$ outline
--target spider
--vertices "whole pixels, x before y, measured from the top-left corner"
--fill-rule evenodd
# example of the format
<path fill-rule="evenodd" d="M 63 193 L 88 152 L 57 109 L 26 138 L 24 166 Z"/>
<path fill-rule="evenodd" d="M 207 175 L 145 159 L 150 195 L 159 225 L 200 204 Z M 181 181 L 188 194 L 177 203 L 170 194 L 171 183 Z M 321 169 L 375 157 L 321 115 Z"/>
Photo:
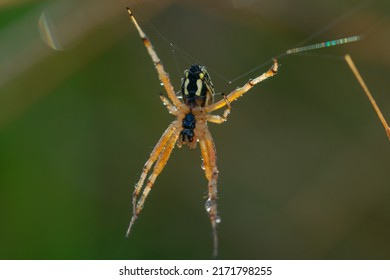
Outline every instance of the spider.
<path fill-rule="evenodd" d="M 211 223 L 213 238 L 213 255 L 217 257 L 218 249 L 217 224 L 221 221 L 217 209 L 217 187 L 218 171 L 216 163 L 216 151 L 213 139 L 206 122 L 220 124 L 226 121 L 231 109 L 231 103 L 251 89 L 255 85 L 276 74 L 278 69 L 278 64 L 275 58 L 272 67 L 266 72 L 248 82 L 243 86 L 234 90 L 229 95 L 223 95 L 223 98 L 214 104 L 214 87 L 209 75 L 204 66 L 195 64 L 185 71 L 181 86 L 182 102 L 175 92 L 168 75 L 165 71 L 161 62 L 150 41 L 137 22 L 131 10 L 127 8 L 131 21 L 135 26 L 153 62 L 168 98 L 160 94 L 161 100 L 171 114 L 177 118 L 167 128 L 155 146 L 144 166 L 139 180 L 135 186 L 132 199 L 133 212 L 126 236 L 128 237 L 132 228 L 144 205 L 145 201 L 158 177 L 168 160 L 176 143 L 179 148 L 185 145 L 194 150 L 199 142 L 205 175 L 208 181 L 208 198 L 205 204 Z M 209 114 L 226 106 L 222 116 Z M 145 178 L 150 174 L 145 185 Z"/>

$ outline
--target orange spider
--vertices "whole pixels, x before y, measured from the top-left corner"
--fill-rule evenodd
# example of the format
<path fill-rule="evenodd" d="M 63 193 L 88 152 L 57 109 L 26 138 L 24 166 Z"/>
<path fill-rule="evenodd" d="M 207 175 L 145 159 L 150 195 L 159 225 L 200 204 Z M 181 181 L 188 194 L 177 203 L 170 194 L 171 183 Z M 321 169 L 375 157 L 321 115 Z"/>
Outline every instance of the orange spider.
<path fill-rule="evenodd" d="M 183 144 L 194 150 L 199 142 L 206 177 L 208 181 L 208 198 L 205 205 L 211 222 L 213 237 L 213 255 L 216 256 L 218 252 L 217 224 L 221 221 L 217 211 L 217 188 L 218 170 L 216 164 L 216 151 L 212 136 L 207 125 L 207 121 L 220 124 L 226 121 L 230 111 L 230 103 L 234 101 L 248 91 L 255 85 L 276 74 L 278 69 L 278 64 L 276 60 L 268 71 L 246 83 L 243 87 L 236 89 L 214 104 L 214 88 L 209 75 L 204 66 L 194 64 L 185 72 L 185 76 L 182 80 L 181 91 L 183 102 L 178 98 L 168 76 L 150 41 L 138 24 L 131 11 L 127 8 L 129 15 L 139 34 L 154 64 L 168 97 L 160 95 L 161 100 L 171 114 L 175 116 L 176 120 L 172 122 L 163 134 L 153 150 L 143 168 L 142 173 L 133 193 L 133 214 L 126 234 L 128 238 L 132 227 L 143 207 L 146 199 L 156 179 L 163 169 L 171 154 L 175 144 L 180 148 Z M 226 106 L 222 116 L 209 114 Z M 150 171 L 150 175 L 145 184 L 145 180 Z"/>

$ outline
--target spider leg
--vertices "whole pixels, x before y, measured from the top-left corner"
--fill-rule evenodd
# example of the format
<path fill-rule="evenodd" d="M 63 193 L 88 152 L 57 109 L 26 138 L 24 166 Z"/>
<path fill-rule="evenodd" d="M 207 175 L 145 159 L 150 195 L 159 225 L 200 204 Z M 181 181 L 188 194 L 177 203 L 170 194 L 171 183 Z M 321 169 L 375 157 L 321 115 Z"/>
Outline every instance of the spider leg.
<path fill-rule="evenodd" d="M 134 206 L 135 210 L 133 213 L 129 226 L 127 233 L 127 237 L 128 236 L 133 225 L 138 216 L 142 209 L 146 199 L 156 179 L 161 172 L 165 166 L 171 154 L 176 142 L 179 135 L 179 130 L 176 130 L 170 138 L 166 144 L 157 161 L 153 169 L 153 171 L 150 175 L 148 179 L 145 187 L 142 192 L 141 196 Z"/>
<path fill-rule="evenodd" d="M 142 209 L 145 201 L 156 179 L 161 172 L 165 166 L 172 152 L 178 138 L 179 134 L 179 130 L 177 130 L 171 137 L 167 143 L 159 158 L 154 167 L 153 171 L 150 175 L 148 179 L 145 187 L 142 193 L 142 195 L 137 203 L 136 210 L 136 214 L 137 216 Z"/>
<path fill-rule="evenodd" d="M 160 94 L 160 98 L 164 106 L 166 106 L 170 114 L 177 116 L 178 116 L 178 110 L 169 100 L 169 99 L 164 96 L 165 95 Z"/>
<path fill-rule="evenodd" d="M 201 150 L 205 172 L 206 177 L 208 181 L 208 199 L 206 202 L 205 207 L 208 213 L 211 222 L 213 237 L 213 255 L 215 258 L 218 254 L 218 246 L 217 225 L 220 221 L 217 210 L 217 188 L 218 170 L 216 164 L 216 152 L 213 140 L 210 132 L 206 126 L 204 132 L 204 137 L 199 139 L 199 142 Z"/>
<path fill-rule="evenodd" d="M 209 113 L 221 108 L 234 101 L 250 90 L 252 87 L 268 78 L 273 76 L 277 73 L 278 69 L 278 64 L 276 59 L 274 59 L 274 63 L 272 67 L 266 72 L 259 76 L 253 79 L 248 82 L 243 86 L 240 88 L 238 88 L 225 97 L 227 98 L 226 99 L 220 100 L 217 102 L 213 104 L 209 105 L 205 107 L 205 111 Z"/>
<path fill-rule="evenodd" d="M 227 121 L 227 117 L 230 113 L 231 111 L 231 107 L 230 103 L 227 98 L 225 94 L 223 94 L 223 97 L 226 103 L 226 107 L 227 107 L 224 112 L 222 116 L 217 115 L 213 115 L 207 114 L 206 116 L 206 120 L 217 124 L 220 124 L 226 121 Z"/>
<path fill-rule="evenodd" d="M 130 233 L 131 228 L 135 221 L 140 210 L 137 212 L 138 204 L 137 206 L 137 201 L 147 175 L 156 160 L 160 161 L 166 151 L 168 146 L 175 142 L 171 139 L 176 138 L 179 133 L 176 122 L 174 122 L 169 126 L 163 134 L 154 148 L 143 168 L 143 170 L 139 180 L 135 186 L 133 194 L 132 202 L 133 208 L 133 215 L 129 226 L 126 235 L 127 238 Z M 157 164 L 156 162 L 152 175 L 156 170 Z M 160 170 L 155 177 L 162 171 Z M 169 154 L 172 150 L 171 148 Z M 149 179 L 147 185 L 149 184 Z"/>
<path fill-rule="evenodd" d="M 150 40 L 149 39 L 138 24 L 133 14 L 129 8 L 127 8 L 127 10 L 133 23 L 135 26 L 145 46 L 151 58 L 158 73 L 158 75 L 166 91 L 169 98 L 176 107 L 179 108 L 182 103 L 178 98 L 176 94 L 170 81 L 169 75 L 165 72 L 164 68 L 161 61 L 158 56 L 153 47 Z"/>

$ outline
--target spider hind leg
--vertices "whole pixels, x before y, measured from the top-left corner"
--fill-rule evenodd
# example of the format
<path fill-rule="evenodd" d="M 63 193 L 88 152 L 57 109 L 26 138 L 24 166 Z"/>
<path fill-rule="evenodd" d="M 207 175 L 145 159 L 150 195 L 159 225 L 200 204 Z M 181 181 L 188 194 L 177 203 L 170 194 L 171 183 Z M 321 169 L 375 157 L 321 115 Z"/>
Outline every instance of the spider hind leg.
<path fill-rule="evenodd" d="M 255 78 L 251 80 L 241 87 L 236 89 L 230 93 L 221 100 L 215 103 L 209 105 L 205 107 L 205 111 L 209 113 L 210 113 L 221 108 L 225 106 L 229 107 L 228 108 L 224 113 L 225 120 L 230 111 L 229 109 L 230 103 L 236 100 L 240 97 L 242 96 L 251 89 L 257 84 L 277 74 L 279 65 L 276 59 L 273 59 L 273 64 L 270 69 L 266 72 Z M 219 122 L 220 123 L 224 121 Z"/>
<path fill-rule="evenodd" d="M 169 75 L 165 71 L 161 61 L 153 47 L 151 42 L 147 36 L 143 31 L 139 25 L 133 14 L 129 8 L 127 8 L 128 13 L 132 22 L 136 28 L 142 41 L 154 64 L 155 68 L 168 96 L 168 97 L 176 108 L 179 108 L 182 103 L 176 95 L 170 80 Z"/>

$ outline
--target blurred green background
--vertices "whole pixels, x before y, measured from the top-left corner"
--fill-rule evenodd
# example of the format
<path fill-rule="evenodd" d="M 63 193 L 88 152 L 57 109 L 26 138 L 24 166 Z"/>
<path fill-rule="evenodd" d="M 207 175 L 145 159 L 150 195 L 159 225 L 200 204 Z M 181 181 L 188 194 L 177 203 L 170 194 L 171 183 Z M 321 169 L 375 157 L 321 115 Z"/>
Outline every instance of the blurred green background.
<path fill-rule="evenodd" d="M 390 1 L 280 1 L 204 1 L 70 1 L 2 0 L 0 6 L 0 259 L 208 259 L 212 257 L 212 241 L 209 220 L 204 207 L 207 183 L 202 170 L 199 150 L 175 149 L 165 169 L 158 179 L 130 238 L 124 238 L 131 214 L 131 193 L 149 153 L 172 118 L 161 104 L 158 94 L 163 91 L 151 61 L 128 17 L 125 7 L 130 6 L 151 39 L 178 91 L 182 72 L 190 63 L 176 50 L 175 55 L 164 37 L 207 66 L 217 91 L 226 93 L 269 68 L 269 64 L 231 84 L 218 76 L 231 80 L 316 34 L 307 44 L 365 33 L 365 39 L 359 42 L 311 52 L 307 55 L 291 55 L 280 59 L 281 67 L 278 75 L 258 86 L 233 105 L 229 121 L 221 126 L 209 124 L 217 149 L 219 171 L 219 210 L 223 222 L 218 226 L 221 259 L 390 259 L 390 144 L 377 117 L 342 57 L 345 53 L 350 53 L 386 116 L 390 118 L 389 76 L 390 72 Z"/>

